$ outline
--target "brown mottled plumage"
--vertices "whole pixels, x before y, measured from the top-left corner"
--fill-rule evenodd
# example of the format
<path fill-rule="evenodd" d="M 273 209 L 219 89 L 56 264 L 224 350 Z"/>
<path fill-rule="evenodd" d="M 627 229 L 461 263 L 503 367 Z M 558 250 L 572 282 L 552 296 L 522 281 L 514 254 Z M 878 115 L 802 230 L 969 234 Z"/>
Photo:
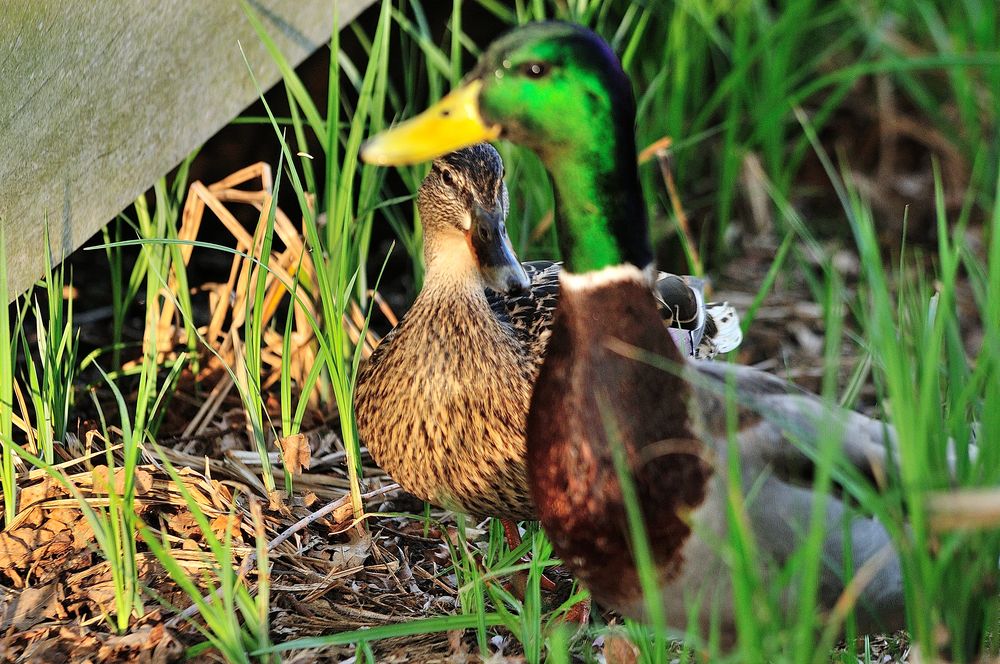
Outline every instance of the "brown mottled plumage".
<path fill-rule="evenodd" d="M 515 519 L 534 519 L 534 511 L 527 489 L 524 462 L 524 420 L 536 371 L 534 359 L 528 355 L 510 324 L 494 316 L 481 285 L 470 286 L 457 282 L 428 284 L 404 320 L 384 339 L 360 374 L 355 400 L 359 431 L 375 461 L 409 492 L 434 504 L 477 515 L 503 515 Z"/>

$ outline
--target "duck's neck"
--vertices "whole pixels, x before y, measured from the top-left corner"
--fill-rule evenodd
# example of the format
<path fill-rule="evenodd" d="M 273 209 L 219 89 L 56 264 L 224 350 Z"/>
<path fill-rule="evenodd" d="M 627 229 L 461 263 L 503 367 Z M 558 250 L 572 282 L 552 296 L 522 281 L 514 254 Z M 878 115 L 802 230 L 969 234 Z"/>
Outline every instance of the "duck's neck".
<path fill-rule="evenodd" d="M 649 245 L 647 214 L 639 179 L 632 119 L 630 114 L 628 120 L 617 118 L 591 132 L 583 133 L 578 142 L 543 156 L 554 183 L 560 249 L 567 268 L 576 273 L 599 270 L 612 265 L 631 264 L 641 269 L 648 267 L 653 260 Z"/>
<path fill-rule="evenodd" d="M 485 295 L 483 280 L 464 237 L 456 233 L 441 237 L 425 237 L 424 250 L 424 258 L 426 270 L 424 286 L 418 299 L 462 296 L 461 301 L 482 308 L 489 308 Z"/>
<path fill-rule="evenodd" d="M 442 350 L 430 362 L 450 363 L 457 354 L 480 355 L 484 353 L 510 361 L 509 353 L 520 354 L 519 343 L 512 335 L 512 329 L 495 314 L 486 293 L 486 285 L 464 237 L 457 235 L 439 242 L 440 238 L 425 239 L 425 254 L 426 272 L 423 286 L 407 316 L 410 325 L 401 333 L 421 336 L 420 349 L 429 346 Z M 471 367 L 473 363 L 459 361 L 460 366 Z"/>

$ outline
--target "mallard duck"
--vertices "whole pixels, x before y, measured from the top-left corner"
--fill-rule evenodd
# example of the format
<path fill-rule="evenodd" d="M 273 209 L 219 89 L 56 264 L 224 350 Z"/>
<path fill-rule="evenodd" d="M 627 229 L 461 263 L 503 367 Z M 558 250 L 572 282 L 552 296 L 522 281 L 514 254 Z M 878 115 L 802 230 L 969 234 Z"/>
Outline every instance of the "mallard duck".
<path fill-rule="evenodd" d="M 735 635 L 731 577 L 717 547 L 728 531 L 727 485 L 729 473 L 725 390 L 731 390 L 738 408 L 737 450 L 748 523 L 764 560 L 785 564 L 809 526 L 816 498 L 811 488 L 812 460 L 823 432 L 839 432 L 844 458 L 871 476 L 893 446 L 893 431 L 884 423 L 834 407 L 780 379 L 747 367 L 687 359 L 663 330 L 649 286 L 653 260 L 635 157 L 635 105 L 630 83 L 610 45 L 589 30 L 565 23 L 538 23 L 516 29 L 492 43 L 460 87 L 419 116 L 370 140 L 361 153 L 368 162 L 392 164 L 424 160 L 471 142 L 504 138 L 536 151 L 552 177 L 557 201 L 556 226 L 566 270 L 560 275 L 562 290 L 544 363 L 536 382 L 527 423 L 527 458 L 530 483 L 539 518 L 557 554 L 599 602 L 638 619 L 646 616 L 613 450 L 622 449 L 635 485 L 658 574 L 661 604 L 669 625 L 684 626 L 695 598 L 704 624 L 714 612 L 727 639 Z M 858 589 L 858 625 L 862 631 L 902 626 L 904 613 L 901 566 L 884 524 L 863 515 L 850 516 L 851 563 L 855 572 L 867 564 L 875 576 Z M 827 496 L 819 604 L 830 610 L 844 592 L 846 504 L 836 496 Z M 794 607 L 795 591 L 789 587 L 785 596 Z"/>
<path fill-rule="evenodd" d="M 520 264 L 510 246 L 505 226 L 509 202 L 501 157 L 490 144 L 478 144 L 437 159 L 418 191 L 418 207 L 424 230 L 425 284 L 399 325 L 386 336 L 360 371 L 354 400 L 359 432 L 375 461 L 410 493 L 437 505 L 480 516 L 497 516 L 520 520 L 536 518 L 525 475 L 524 427 L 532 387 L 544 354 L 559 293 L 560 264 L 542 261 Z M 740 338 L 738 319 L 729 305 L 704 305 L 698 280 L 661 273 L 656 284 L 662 320 L 693 353 L 707 354 L 730 349 Z"/>

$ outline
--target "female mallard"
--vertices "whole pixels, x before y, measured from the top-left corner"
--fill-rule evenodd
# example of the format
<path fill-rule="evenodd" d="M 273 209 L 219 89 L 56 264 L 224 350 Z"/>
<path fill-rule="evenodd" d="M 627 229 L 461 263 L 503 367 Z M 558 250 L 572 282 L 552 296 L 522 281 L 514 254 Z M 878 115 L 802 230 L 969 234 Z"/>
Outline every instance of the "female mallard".
<path fill-rule="evenodd" d="M 499 516 L 519 520 L 536 518 L 525 475 L 524 428 L 533 384 L 545 350 L 559 288 L 558 263 L 519 263 L 511 250 L 504 225 L 509 205 L 501 157 L 490 144 L 480 144 L 449 154 L 434 162 L 418 193 L 418 206 L 424 229 L 425 284 L 401 323 L 386 336 L 361 370 L 354 398 L 359 431 L 375 461 L 408 491 L 429 502 L 471 514 Z M 662 274 L 657 286 L 664 320 L 681 341 L 702 353 L 727 350 L 740 339 L 738 321 L 728 305 L 703 305 L 700 292 L 681 277 Z"/>
<path fill-rule="evenodd" d="M 744 367 L 687 360 L 663 331 L 648 285 L 652 255 L 635 157 L 635 107 L 630 84 L 611 48 L 590 30 L 563 23 L 541 23 L 518 28 L 491 44 L 463 85 L 420 116 L 371 140 L 363 150 L 364 159 L 384 164 L 424 160 L 467 143 L 504 137 L 536 151 L 552 177 L 557 201 L 557 231 L 566 268 L 546 358 L 535 385 L 527 427 L 529 478 L 539 517 L 558 555 L 600 601 L 634 617 L 646 614 L 613 453 L 620 448 L 631 470 L 659 576 L 661 602 L 668 623 L 683 626 L 695 605 L 704 625 L 716 614 L 726 637 L 735 635 L 731 579 L 717 549 L 727 534 L 727 452 L 737 449 L 748 522 L 763 560 L 786 563 L 812 521 L 815 504 L 810 477 L 821 433 L 838 433 L 845 458 L 867 472 L 887 462 L 885 448 L 893 436 L 886 425 L 853 412 L 841 411 L 775 377 Z M 900 564 L 885 527 L 875 519 L 846 515 L 847 507 L 838 497 L 827 496 L 819 603 L 830 610 L 845 590 L 844 569 L 867 566 L 874 578 L 858 587 L 858 625 L 864 631 L 903 624 L 903 591 Z M 725 390 L 735 395 L 740 423 L 735 449 L 728 446 Z M 850 518 L 851 562 L 845 561 L 844 522 Z M 793 608 L 796 592 L 790 587 L 785 596 Z"/>

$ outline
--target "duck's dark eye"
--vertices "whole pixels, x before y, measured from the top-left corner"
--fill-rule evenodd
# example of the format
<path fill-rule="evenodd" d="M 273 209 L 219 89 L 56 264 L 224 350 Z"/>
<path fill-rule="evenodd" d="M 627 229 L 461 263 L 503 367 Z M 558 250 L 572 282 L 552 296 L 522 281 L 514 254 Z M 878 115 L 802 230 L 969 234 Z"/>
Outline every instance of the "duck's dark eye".
<path fill-rule="evenodd" d="M 520 66 L 520 72 L 525 76 L 532 79 L 539 79 L 545 76 L 549 73 L 550 69 L 549 64 L 542 62 L 527 62 Z"/>
<path fill-rule="evenodd" d="M 447 169 L 443 169 L 441 172 L 441 176 L 444 183 L 449 186 L 454 186 L 454 177 L 451 172 L 451 171 Z"/>

